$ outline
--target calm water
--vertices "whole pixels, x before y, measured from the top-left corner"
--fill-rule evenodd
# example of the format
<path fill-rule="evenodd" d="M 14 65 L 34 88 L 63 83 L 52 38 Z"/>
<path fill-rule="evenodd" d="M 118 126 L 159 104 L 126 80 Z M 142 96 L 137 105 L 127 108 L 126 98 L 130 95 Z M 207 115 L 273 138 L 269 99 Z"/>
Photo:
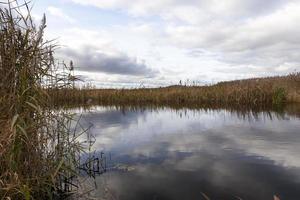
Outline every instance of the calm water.
<path fill-rule="evenodd" d="M 94 195 L 111 199 L 130 200 L 156 200 L 160 199 L 197 200 L 203 199 L 202 192 L 212 199 L 224 200 L 239 199 L 273 199 L 274 194 L 285 200 L 300 200 L 300 121 L 299 114 L 295 114 L 268 112 L 248 112 L 244 113 L 225 110 L 173 110 L 168 108 L 152 110 L 148 109 L 138 110 L 119 110 L 114 108 L 98 107 L 88 112 L 84 112 L 81 120 L 84 125 L 93 124 L 90 132 L 96 136 L 95 150 L 104 152 L 111 157 L 111 166 L 120 166 L 96 178 L 97 188 Z"/>

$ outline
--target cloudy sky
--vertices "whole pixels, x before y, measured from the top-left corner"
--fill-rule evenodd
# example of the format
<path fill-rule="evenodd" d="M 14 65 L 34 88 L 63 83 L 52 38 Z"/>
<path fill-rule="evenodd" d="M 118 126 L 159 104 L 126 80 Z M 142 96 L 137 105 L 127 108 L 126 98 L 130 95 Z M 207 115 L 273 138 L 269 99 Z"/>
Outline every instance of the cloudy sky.
<path fill-rule="evenodd" d="M 200 84 L 208 84 L 220 81 L 252 77 L 286 74 L 300 69 L 300 0 L 164 0 L 35 0 L 33 12 L 35 18 L 39 20 L 44 12 L 47 17 L 47 32 L 46 37 L 50 39 L 56 38 L 61 46 L 56 56 L 67 61 L 73 60 L 79 75 L 99 87 L 134 87 L 142 85 L 147 86 L 163 86 L 177 83 L 182 80 L 196 81 Z"/>

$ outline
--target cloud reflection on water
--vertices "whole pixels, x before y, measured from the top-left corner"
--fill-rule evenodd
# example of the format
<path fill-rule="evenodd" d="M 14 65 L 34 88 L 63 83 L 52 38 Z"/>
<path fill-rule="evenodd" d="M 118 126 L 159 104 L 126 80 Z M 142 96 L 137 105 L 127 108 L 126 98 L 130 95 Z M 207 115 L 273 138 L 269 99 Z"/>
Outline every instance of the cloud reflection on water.
<path fill-rule="evenodd" d="M 123 199 L 153 199 L 156 194 L 158 199 L 183 199 L 201 197 L 200 191 L 206 192 L 213 198 L 233 199 L 233 194 L 248 199 L 272 198 L 272 194 L 278 193 L 283 197 L 290 199 L 300 196 L 299 188 L 300 184 L 300 159 L 299 155 L 300 149 L 299 143 L 300 137 L 299 131 L 300 127 L 299 118 L 287 114 L 269 113 L 254 113 L 242 116 L 237 113 L 230 112 L 226 110 L 180 110 L 175 111 L 170 109 L 134 111 L 121 111 L 114 109 L 99 108 L 91 112 L 84 114 L 84 119 L 94 124 L 91 130 L 96 136 L 97 141 L 95 149 L 107 151 L 113 153 L 113 159 L 117 162 L 134 166 L 135 171 L 123 174 L 115 173 L 110 175 L 109 181 L 112 188 Z"/>

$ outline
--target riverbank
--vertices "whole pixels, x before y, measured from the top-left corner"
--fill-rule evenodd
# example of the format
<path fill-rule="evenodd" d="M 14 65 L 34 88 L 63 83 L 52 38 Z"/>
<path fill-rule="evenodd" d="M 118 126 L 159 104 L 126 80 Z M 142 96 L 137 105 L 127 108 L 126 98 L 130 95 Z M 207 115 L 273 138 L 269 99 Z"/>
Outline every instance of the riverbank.
<path fill-rule="evenodd" d="M 93 89 L 89 88 L 77 89 L 53 89 L 49 92 L 52 97 L 54 102 L 61 105 L 69 104 L 82 105 L 86 104 L 131 105 L 151 105 L 174 106 L 193 106 L 205 106 L 260 106 L 274 106 L 286 103 L 300 103 L 300 73 L 295 73 L 290 75 L 282 76 L 250 79 L 222 82 L 208 86 L 189 86 L 177 85 L 160 88 L 148 88 L 126 89 Z"/>

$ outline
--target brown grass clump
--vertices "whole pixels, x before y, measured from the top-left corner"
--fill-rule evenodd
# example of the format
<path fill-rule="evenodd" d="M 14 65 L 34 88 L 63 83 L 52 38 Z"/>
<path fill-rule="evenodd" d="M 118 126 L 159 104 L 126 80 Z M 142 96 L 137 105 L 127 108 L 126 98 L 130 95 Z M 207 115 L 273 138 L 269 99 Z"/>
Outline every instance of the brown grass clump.
<path fill-rule="evenodd" d="M 31 17 L 29 5 L 26 1 L 20 4 L 16 0 L 0 4 L 0 118 L 0 199 L 50 199 L 60 196 L 59 184 L 61 183 L 61 177 L 66 177 L 74 173 L 76 162 L 74 155 L 80 151 L 80 146 L 76 141 L 71 139 L 69 132 L 69 125 L 70 117 L 67 113 L 61 112 L 54 112 L 49 100 L 49 96 L 46 92 L 48 88 L 53 88 L 56 84 L 53 78 L 54 60 L 52 55 L 54 46 L 50 43 L 43 40 L 43 35 L 46 25 L 46 20 L 45 15 L 39 27 L 35 26 Z M 25 10 L 27 14 L 22 14 Z"/>

